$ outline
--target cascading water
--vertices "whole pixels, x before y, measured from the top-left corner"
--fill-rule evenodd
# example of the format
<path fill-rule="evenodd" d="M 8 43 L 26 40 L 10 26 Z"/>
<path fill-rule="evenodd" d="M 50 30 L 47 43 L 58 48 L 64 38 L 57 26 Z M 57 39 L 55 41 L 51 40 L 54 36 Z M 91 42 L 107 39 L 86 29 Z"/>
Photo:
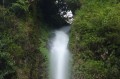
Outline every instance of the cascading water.
<path fill-rule="evenodd" d="M 59 30 L 55 31 L 54 33 L 55 35 L 52 39 L 50 45 L 50 79 L 69 79 L 69 74 L 70 76 L 69 69 L 70 69 L 69 66 L 70 68 L 69 62 L 70 58 L 70 54 L 68 48 L 69 37 L 68 34 L 70 27 L 68 26 L 66 27 L 64 27 Z"/>

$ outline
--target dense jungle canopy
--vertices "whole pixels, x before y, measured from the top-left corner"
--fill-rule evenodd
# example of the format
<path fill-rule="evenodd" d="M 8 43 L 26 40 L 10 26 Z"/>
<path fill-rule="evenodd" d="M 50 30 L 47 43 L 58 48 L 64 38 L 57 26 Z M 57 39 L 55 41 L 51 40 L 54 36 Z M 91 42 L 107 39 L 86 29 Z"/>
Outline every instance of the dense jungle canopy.
<path fill-rule="evenodd" d="M 71 26 L 70 37 L 69 47 L 71 51 L 73 57 L 72 62 L 71 79 L 120 79 L 120 23 L 120 0 L 0 0 L 0 79 L 49 79 L 48 68 L 49 55 L 48 48 L 48 40 L 50 36 L 50 34 L 53 29 L 57 29 L 61 27 L 66 25 L 70 25 Z M 65 18 L 64 16 L 70 9 L 73 12 L 74 16 L 74 20 L 72 24 L 71 25 L 66 21 L 70 19 L 71 18 Z M 62 16 L 61 12 L 63 12 Z"/>

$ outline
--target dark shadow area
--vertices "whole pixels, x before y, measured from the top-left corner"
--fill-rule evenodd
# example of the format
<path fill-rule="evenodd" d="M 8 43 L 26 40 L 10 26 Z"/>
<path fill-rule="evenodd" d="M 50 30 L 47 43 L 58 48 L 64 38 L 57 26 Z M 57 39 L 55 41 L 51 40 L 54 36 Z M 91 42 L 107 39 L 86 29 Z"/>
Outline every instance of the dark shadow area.
<path fill-rule="evenodd" d="M 0 5 L 4 5 L 4 7 L 8 7 L 12 5 L 12 3 L 16 2 L 18 0 L 0 0 Z"/>
<path fill-rule="evenodd" d="M 43 21 L 49 25 L 53 28 L 58 28 L 65 25 L 69 25 L 65 20 L 65 19 L 60 16 L 59 11 L 59 5 L 56 5 L 55 2 L 56 0 L 53 1 L 49 0 L 43 0 L 39 1 L 37 5 L 37 9 L 38 13 L 43 13 L 41 14 L 42 16 Z"/>

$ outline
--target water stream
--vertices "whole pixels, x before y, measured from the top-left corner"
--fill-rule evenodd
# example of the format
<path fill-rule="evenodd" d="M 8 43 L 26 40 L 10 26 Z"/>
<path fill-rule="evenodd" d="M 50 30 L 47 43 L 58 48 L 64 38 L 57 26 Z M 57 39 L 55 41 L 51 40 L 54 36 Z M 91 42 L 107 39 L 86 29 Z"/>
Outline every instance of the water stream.
<path fill-rule="evenodd" d="M 70 67 L 69 63 L 70 57 L 70 53 L 68 49 L 69 36 L 68 34 L 70 27 L 71 26 L 68 26 L 64 27 L 58 30 L 54 31 L 54 36 L 51 40 L 50 47 L 50 79 L 69 79 L 70 75 L 69 77 L 70 74 L 69 71 Z"/>

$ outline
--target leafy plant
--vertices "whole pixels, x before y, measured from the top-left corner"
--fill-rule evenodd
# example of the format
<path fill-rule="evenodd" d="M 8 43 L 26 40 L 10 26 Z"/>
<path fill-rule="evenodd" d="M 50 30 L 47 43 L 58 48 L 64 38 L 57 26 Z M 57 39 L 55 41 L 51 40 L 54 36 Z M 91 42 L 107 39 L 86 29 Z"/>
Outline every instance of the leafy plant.
<path fill-rule="evenodd" d="M 19 18 L 21 15 L 27 16 L 25 15 L 29 14 L 29 8 L 30 4 L 29 4 L 28 0 L 17 0 L 16 3 L 12 3 L 12 5 L 10 9 L 13 13 L 14 12 Z"/>
<path fill-rule="evenodd" d="M 116 0 L 111 2 L 112 1 L 102 0 L 91 0 L 93 1 L 87 0 L 83 0 L 83 5 L 80 10 L 79 9 L 76 13 L 76 16 L 74 22 L 72 26 L 71 37 L 70 43 L 71 49 L 74 55 L 75 55 L 74 60 L 75 61 L 74 66 L 75 68 L 73 69 L 80 69 L 79 72 L 81 72 L 84 78 L 80 78 L 82 79 L 119 79 L 120 77 L 118 74 L 120 71 L 119 72 L 119 67 L 120 55 L 118 51 L 120 50 L 120 40 L 119 42 L 120 36 L 120 4 L 117 0 L 117 3 Z M 78 63 L 85 65 L 83 67 L 79 65 L 80 66 L 77 66 L 76 68 L 77 62 Z M 76 73 L 78 71 L 74 71 L 76 76 L 78 76 L 80 77 L 80 73 Z M 76 60 L 80 60 L 82 61 L 81 63 Z M 77 77 L 77 78 L 75 77 L 75 79 L 80 79 Z M 98 71 L 97 75 L 96 72 L 96 71 Z M 112 76 L 109 75 L 112 74 Z M 79 58 L 78 56 L 79 53 Z M 80 71 L 83 70 L 82 72 Z M 103 74 L 102 72 L 103 70 Z M 95 75 L 96 73 L 96 77 Z M 76 59 L 77 58 L 79 59 Z M 112 69 L 114 70 L 111 70 Z"/>

